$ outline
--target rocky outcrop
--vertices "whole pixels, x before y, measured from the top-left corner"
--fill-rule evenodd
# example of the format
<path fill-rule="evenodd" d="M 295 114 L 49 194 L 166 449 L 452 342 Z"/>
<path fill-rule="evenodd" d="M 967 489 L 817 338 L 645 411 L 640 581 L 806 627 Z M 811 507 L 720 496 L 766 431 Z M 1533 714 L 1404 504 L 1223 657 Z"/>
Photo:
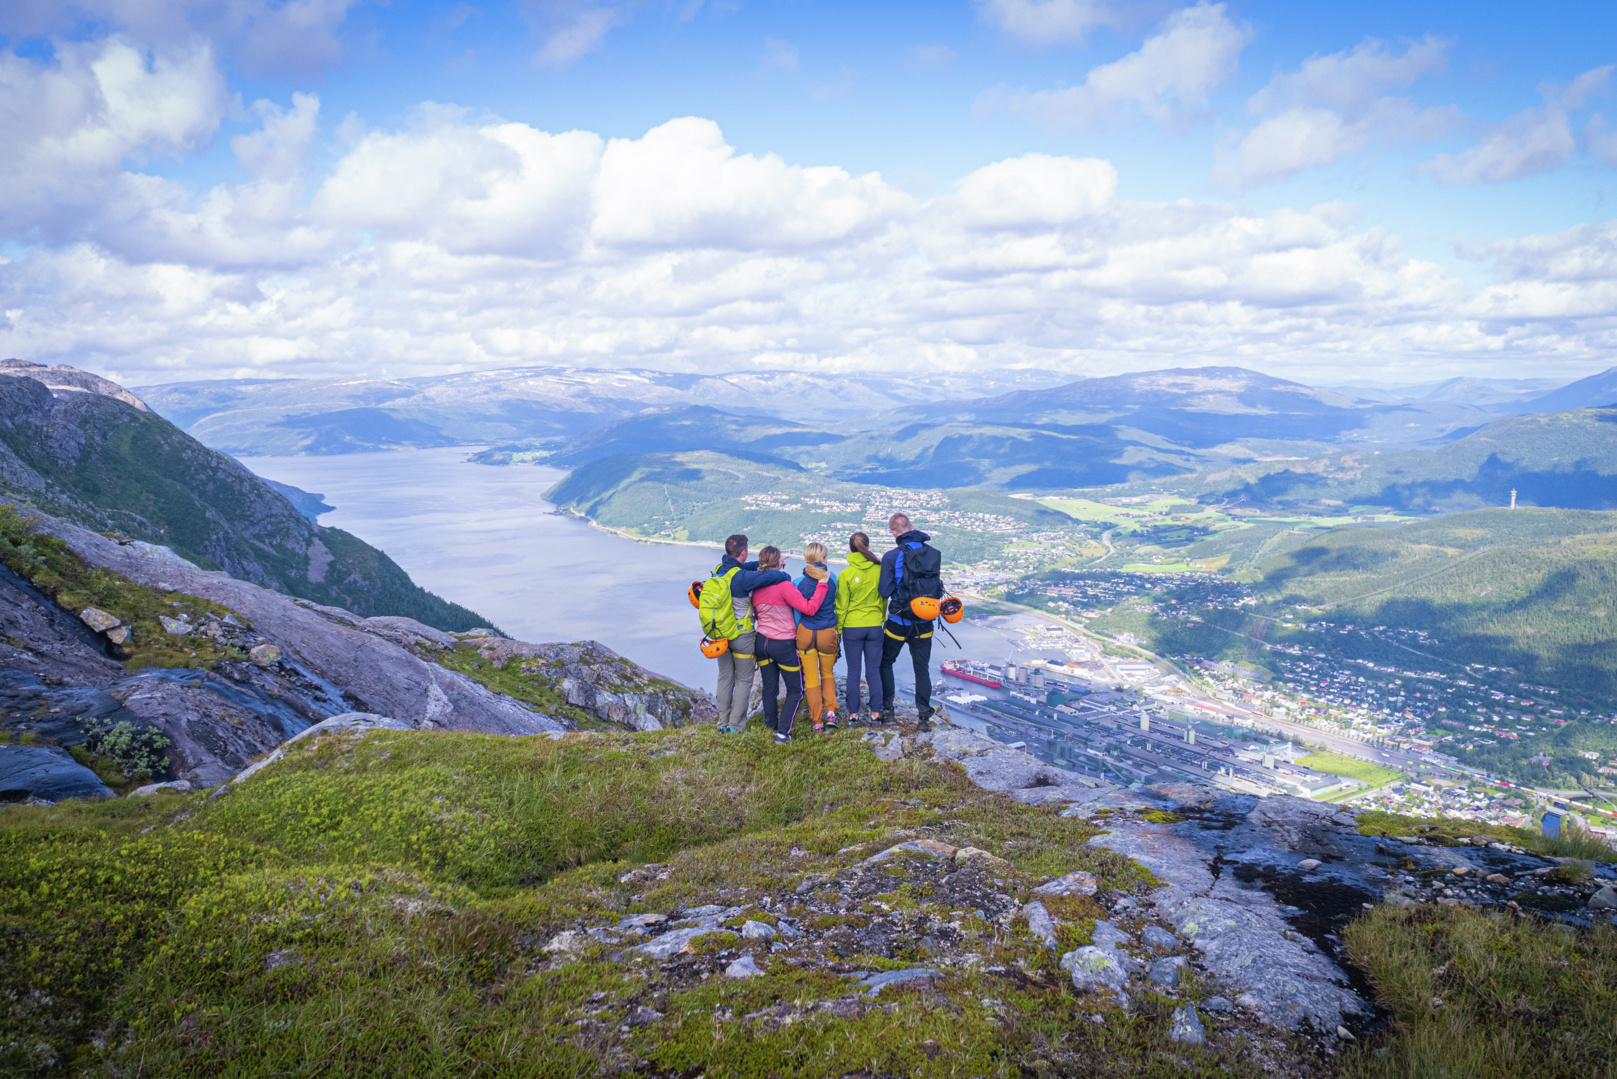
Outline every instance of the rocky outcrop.
<path fill-rule="evenodd" d="M 553 684 L 569 706 L 584 710 L 605 721 L 634 730 L 655 730 L 716 721 L 716 703 L 708 693 L 691 690 L 650 672 L 596 642 L 534 644 L 497 637 L 484 637 L 471 640 L 482 659 L 498 670 L 514 663 L 529 671 L 540 673 Z"/>
<path fill-rule="evenodd" d="M 95 630 L 79 610 L 64 612 L 25 579 L 0 566 L 0 741 L 33 740 L 45 745 L 70 746 L 85 743 L 90 725 L 153 728 L 168 740 L 169 777 L 202 787 L 220 784 L 287 740 L 335 715 L 357 712 L 384 716 L 409 728 L 517 735 L 557 733 L 576 726 L 573 717 L 551 713 L 491 689 L 433 658 L 462 643 L 452 636 L 400 615 L 365 618 L 348 611 L 295 598 L 102 536 L 61 520 L 40 516 L 38 530 L 63 540 L 86 561 L 160 592 L 198 596 L 226 607 L 232 614 L 169 619 L 172 633 L 204 637 L 231 656 L 208 669 L 152 668 L 131 672 L 112 660 L 108 638 L 119 626 Z M 493 662 L 539 663 L 558 697 L 605 721 L 638 730 L 712 720 L 711 697 L 659 678 L 597 644 L 533 645 L 487 635 L 474 640 Z M 38 793 L 18 786 L 24 798 Z"/>
<path fill-rule="evenodd" d="M 1226 994 L 1211 999 L 1278 1027 L 1334 1038 L 1369 1019 L 1373 1011 L 1338 958 L 1339 932 L 1350 918 L 1380 901 L 1535 909 L 1542 916 L 1582 926 L 1612 919 L 1601 898 L 1609 888 L 1617 907 L 1617 874 L 1609 864 L 1585 864 L 1592 878 L 1581 883 L 1553 883 L 1556 861 L 1483 838 L 1463 846 L 1437 846 L 1412 836 L 1394 840 L 1359 834 L 1354 810 L 1291 796 L 1257 797 L 1184 783 L 1128 789 L 1052 767 L 963 727 L 940 727 L 933 734 L 902 738 L 901 750 L 888 743 L 887 756 L 924 754 L 959 765 L 974 783 L 1025 802 L 1062 804 L 1062 816 L 1085 817 L 1106 830 L 1088 842 L 1126 856 L 1149 869 L 1161 883 L 1148 896 L 1100 896 L 1113 916 L 1097 924 L 1093 943 L 1062 956 L 1076 988 L 1127 1003 L 1135 986 L 1176 984 L 1184 962 L 1194 966 L 1201 978 Z M 1194 1009 L 1175 1019 L 1187 1044 L 1200 1040 Z M 1025 918 L 1034 936 L 1052 935 L 1043 905 Z M 1176 953 L 1147 966 L 1136 953 Z M 1070 886 L 1063 879 L 1037 891 L 1060 894 Z"/>

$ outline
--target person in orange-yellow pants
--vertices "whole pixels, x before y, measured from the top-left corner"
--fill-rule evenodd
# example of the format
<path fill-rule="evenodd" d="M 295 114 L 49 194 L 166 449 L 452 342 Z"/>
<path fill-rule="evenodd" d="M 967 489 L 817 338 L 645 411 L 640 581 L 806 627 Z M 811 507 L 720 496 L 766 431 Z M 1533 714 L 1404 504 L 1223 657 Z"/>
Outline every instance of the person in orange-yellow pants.
<path fill-rule="evenodd" d="M 797 645 L 803 673 L 804 689 L 813 728 L 816 732 L 838 728 L 837 699 L 833 669 L 840 652 L 835 609 L 837 578 L 826 568 L 827 548 L 821 543 L 810 543 L 804 547 L 805 573 L 794 582 L 807 599 L 821 582 L 807 575 L 807 566 L 813 566 L 825 575 L 827 590 L 825 600 L 814 615 L 797 614 Z"/>

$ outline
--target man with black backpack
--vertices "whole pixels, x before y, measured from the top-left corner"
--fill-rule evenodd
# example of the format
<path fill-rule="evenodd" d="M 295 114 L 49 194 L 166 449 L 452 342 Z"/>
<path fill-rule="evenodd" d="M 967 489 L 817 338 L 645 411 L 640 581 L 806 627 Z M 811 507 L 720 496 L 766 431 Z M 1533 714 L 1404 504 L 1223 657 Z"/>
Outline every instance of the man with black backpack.
<path fill-rule="evenodd" d="M 941 577 L 941 553 L 928 545 L 929 535 L 913 528 L 907 515 L 895 512 L 888 522 L 897 546 L 883 555 L 878 584 L 878 594 L 889 601 L 884 629 L 882 658 L 879 670 L 884 704 L 878 723 L 894 721 L 894 664 L 901 650 L 908 645 L 915 678 L 915 695 L 920 731 L 929 731 L 933 710 L 930 704 L 931 684 L 929 667 L 934 621 L 918 617 L 912 606 L 912 601 L 923 596 L 939 599 L 944 595 Z"/>

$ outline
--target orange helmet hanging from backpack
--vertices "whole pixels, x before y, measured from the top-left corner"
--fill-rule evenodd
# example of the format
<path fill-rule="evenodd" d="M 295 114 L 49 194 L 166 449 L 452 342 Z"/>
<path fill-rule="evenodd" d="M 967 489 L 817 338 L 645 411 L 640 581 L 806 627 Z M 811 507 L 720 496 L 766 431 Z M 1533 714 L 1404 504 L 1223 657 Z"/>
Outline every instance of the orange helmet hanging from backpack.
<path fill-rule="evenodd" d="M 689 601 L 694 608 L 700 608 L 700 597 L 702 590 L 702 582 L 694 581 L 690 584 L 687 595 Z"/>
<path fill-rule="evenodd" d="M 957 623 L 963 618 L 964 604 L 958 597 L 951 596 L 944 599 L 939 605 L 940 614 L 945 622 L 951 624 Z"/>
<path fill-rule="evenodd" d="M 936 619 L 940 612 L 940 602 L 937 598 L 926 596 L 920 596 L 911 600 L 910 607 L 913 614 L 919 619 L 925 621 L 931 621 Z"/>
<path fill-rule="evenodd" d="M 726 653 L 729 649 L 729 641 L 721 637 L 716 640 L 705 637 L 700 642 L 700 649 L 705 658 L 716 659 Z"/>

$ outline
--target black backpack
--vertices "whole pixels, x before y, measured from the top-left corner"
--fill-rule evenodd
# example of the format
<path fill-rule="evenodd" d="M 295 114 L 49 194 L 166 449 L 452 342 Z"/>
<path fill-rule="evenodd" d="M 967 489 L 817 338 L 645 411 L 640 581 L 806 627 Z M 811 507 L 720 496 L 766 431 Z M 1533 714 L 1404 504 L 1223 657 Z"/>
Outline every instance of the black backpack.
<path fill-rule="evenodd" d="M 941 573 L 941 552 L 917 540 L 900 543 L 895 564 L 895 591 L 889 605 L 889 618 L 903 625 L 921 622 L 912 612 L 911 601 L 923 596 L 941 599 L 944 595 Z"/>

